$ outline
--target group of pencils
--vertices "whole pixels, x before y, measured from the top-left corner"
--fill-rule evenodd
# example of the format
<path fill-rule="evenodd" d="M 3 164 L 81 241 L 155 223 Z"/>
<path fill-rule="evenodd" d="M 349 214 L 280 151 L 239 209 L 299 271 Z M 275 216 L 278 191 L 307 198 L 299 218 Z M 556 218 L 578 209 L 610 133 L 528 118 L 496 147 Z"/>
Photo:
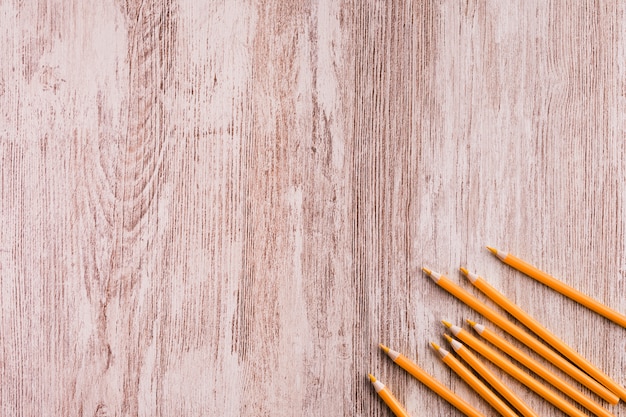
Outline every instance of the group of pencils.
<path fill-rule="evenodd" d="M 536 413 L 475 355 L 468 347 L 568 415 L 574 417 L 587 416 L 566 397 L 596 416 L 607 417 L 613 416 L 607 409 L 502 337 L 482 324 L 469 320 L 469 324 L 478 335 L 527 368 L 546 382 L 541 382 L 533 376 L 513 363 L 508 358 L 462 328 L 444 320 L 443 324 L 452 335 L 444 334 L 453 350 L 482 380 L 447 350 L 435 343 L 431 343 L 434 350 L 438 352 L 442 360 L 501 415 L 507 417 L 519 416 L 536 417 Z M 427 268 L 423 268 L 424 272 L 437 284 L 508 334 L 590 390 L 603 400 L 613 405 L 626 398 L 626 389 L 593 365 L 493 287 L 483 278 L 461 267 L 462 272 L 474 286 L 540 338 L 543 342 L 486 305 L 468 292 L 446 277 Z M 622 327 L 626 327 L 626 317 L 513 255 L 489 247 L 487 248 L 503 262 L 611 320 Z M 381 348 L 395 363 L 466 415 L 472 417 L 484 416 L 480 412 L 426 372 L 404 355 L 381 344 Z M 370 374 L 370 379 L 377 393 L 398 417 L 409 415 L 387 387 Z"/>

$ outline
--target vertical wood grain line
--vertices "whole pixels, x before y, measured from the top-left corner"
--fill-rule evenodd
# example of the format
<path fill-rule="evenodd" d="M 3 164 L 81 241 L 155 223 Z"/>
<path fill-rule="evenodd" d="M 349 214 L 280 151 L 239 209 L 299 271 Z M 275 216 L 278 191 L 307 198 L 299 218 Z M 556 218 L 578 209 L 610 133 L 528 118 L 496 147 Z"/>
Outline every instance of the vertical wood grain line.
<path fill-rule="evenodd" d="M 437 119 L 438 115 L 430 105 L 431 67 L 435 58 L 436 39 L 433 33 L 435 13 L 433 4 L 429 1 L 418 5 L 401 2 L 387 5 L 371 3 L 346 6 L 356 10 L 347 26 L 352 28 L 351 38 L 354 45 L 354 99 L 352 149 L 352 207 L 353 225 L 352 234 L 354 267 L 351 280 L 355 297 L 352 352 L 354 377 L 358 382 L 352 391 L 353 407 L 351 412 L 357 415 L 367 413 L 371 388 L 365 378 L 359 377 L 381 358 L 376 346 L 378 342 L 391 340 L 394 335 L 407 332 L 410 282 L 415 278 L 415 261 L 408 258 L 416 238 L 410 223 L 418 221 L 416 208 L 411 206 L 410 201 L 419 199 L 414 184 L 418 181 L 420 173 L 419 156 L 428 131 L 422 127 L 423 120 Z"/>

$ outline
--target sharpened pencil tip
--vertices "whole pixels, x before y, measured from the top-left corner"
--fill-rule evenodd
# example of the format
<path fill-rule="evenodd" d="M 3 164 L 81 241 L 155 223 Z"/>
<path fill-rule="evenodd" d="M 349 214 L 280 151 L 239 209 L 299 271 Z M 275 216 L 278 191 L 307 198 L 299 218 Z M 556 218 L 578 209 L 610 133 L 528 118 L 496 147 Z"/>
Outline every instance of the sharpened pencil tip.
<path fill-rule="evenodd" d="M 452 327 L 452 323 L 448 321 L 444 320 L 441 321 L 444 326 L 448 328 Z"/>
<path fill-rule="evenodd" d="M 371 374 L 368 374 L 369 378 L 372 383 L 376 382 L 376 378 Z"/>
<path fill-rule="evenodd" d="M 429 268 L 423 267 L 422 269 L 427 276 L 428 276 L 436 283 L 438 283 L 442 275 L 440 273 L 430 270 Z"/>
<path fill-rule="evenodd" d="M 487 246 L 485 247 L 495 255 L 497 255 L 498 251 L 498 250 L 490 246 Z"/>
<path fill-rule="evenodd" d="M 476 283 L 474 282 L 478 279 L 478 275 L 474 274 L 470 272 L 465 268 L 460 268 L 462 272 L 465 276 L 471 283 Z"/>
<path fill-rule="evenodd" d="M 389 353 L 390 349 L 390 348 L 382 344 L 379 344 L 379 346 L 386 354 Z"/>
<path fill-rule="evenodd" d="M 430 343 L 434 350 L 439 351 L 440 347 L 439 345 L 434 342 L 430 342 Z"/>
<path fill-rule="evenodd" d="M 466 322 L 471 326 L 473 327 L 478 323 L 474 321 L 469 319 L 466 319 Z"/>
<path fill-rule="evenodd" d="M 448 342 L 452 342 L 453 338 L 452 340 L 452 337 L 447 334 L 444 333 L 444 336 Z"/>

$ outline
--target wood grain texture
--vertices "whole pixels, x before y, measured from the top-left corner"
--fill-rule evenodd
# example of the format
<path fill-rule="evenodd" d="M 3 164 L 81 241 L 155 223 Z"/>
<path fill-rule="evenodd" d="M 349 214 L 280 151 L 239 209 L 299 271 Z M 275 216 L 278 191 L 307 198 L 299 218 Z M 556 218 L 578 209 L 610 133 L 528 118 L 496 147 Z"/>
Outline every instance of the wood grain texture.
<path fill-rule="evenodd" d="M 466 317 L 482 319 L 422 276 L 423 264 L 444 273 L 483 299 L 456 271 L 463 265 L 480 274 L 620 383 L 626 384 L 626 331 L 501 264 L 483 248 L 487 244 L 510 251 L 621 312 L 626 312 L 626 8 L 618 1 L 543 2 L 527 1 L 406 2 L 117 0 L 0 1 L 0 416 L 328 416 L 391 415 L 365 378 L 370 371 L 388 385 L 412 415 L 446 416 L 459 414 L 385 358 L 376 347 L 380 341 L 402 351 L 489 416 L 496 414 L 428 350 L 429 340 L 441 341 L 442 317 L 461 324 Z M 542 417 L 563 414 L 510 378 L 504 378 Z M 609 407 L 616 416 L 626 416 L 625 406 Z"/>

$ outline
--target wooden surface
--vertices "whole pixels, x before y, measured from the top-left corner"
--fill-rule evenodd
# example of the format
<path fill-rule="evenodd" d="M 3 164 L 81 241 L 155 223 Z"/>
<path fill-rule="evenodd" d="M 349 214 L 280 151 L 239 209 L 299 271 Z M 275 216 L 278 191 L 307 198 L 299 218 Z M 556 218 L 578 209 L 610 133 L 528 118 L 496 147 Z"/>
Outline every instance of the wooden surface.
<path fill-rule="evenodd" d="M 0 416 L 390 416 L 365 377 L 371 371 L 390 387 L 414 417 L 461 415 L 389 361 L 376 347 L 380 341 L 402 351 L 489 416 L 496 414 L 437 359 L 427 342 L 442 342 L 442 317 L 460 324 L 466 317 L 483 320 L 432 283 L 419 270 L 426 264 L 477 294 L 457 271 L 463 264 L 484 277 L 620 383 L 626 383 L 626 331 L 499 263 L 483 246 L 490 245 L 513 252 L 617 310 L 626 313 L 626 13 L 626 7 L 619 1 L 443 1 L 439 2 L 221 1 L 1 0 L 0 6 Z M 564 415 L 509 378 L 504 378 L 542 416 Z M 616 416 L 626 416 L 626 406 L 609 407 Z"/>

